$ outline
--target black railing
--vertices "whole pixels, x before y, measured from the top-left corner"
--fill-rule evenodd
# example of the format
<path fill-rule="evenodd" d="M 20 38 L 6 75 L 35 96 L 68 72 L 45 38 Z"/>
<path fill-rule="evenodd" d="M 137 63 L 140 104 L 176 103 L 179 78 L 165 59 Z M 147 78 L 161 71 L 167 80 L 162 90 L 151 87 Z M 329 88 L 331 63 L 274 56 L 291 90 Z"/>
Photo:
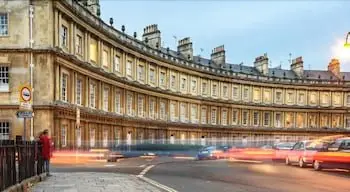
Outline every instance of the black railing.
<path fill-rule="evenodd" d="M 41 155 L 41 145 L 37 142 L 26 141 L 16 140 L 18 141 L 10 140 L 0 140 L 0 189 L 1 191 L 11 186 L 21 182 L 26 179 L 34 176 L 43 173 L 43 161 Z"/>

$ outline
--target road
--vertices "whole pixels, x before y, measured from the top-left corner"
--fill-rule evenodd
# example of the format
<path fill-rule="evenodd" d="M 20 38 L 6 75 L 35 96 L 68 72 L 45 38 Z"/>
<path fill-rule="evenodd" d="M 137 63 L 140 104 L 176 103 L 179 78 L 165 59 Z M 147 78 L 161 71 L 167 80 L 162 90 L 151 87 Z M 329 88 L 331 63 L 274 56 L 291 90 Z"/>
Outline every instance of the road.
<path fill-rule="evenodd" d="M 168 158 L 157 158 L 151 159 L 133 158 L 131 159 L 126 159 L 116 163 L 103 163 L 91 165 L 75 166 L 53 166 L 53 172 L 80 172 L 84 171 L 93 172 L 114 172 L 137 175 L 141 173 L 145 177 L 157 182 L 162 185 L 180 192 L 211 192 L 215 191 L 246 192 L 293 192 L 297 191 L 304 192 L 345 192 L 350 191 L 350 172 L 330 171 L 317 172 L 309 168 L 302 169 L 297 167 L 289 166 L 282 164 L 236 163 L 238 162 L 230 162 L 222 160 L 214 161 L 198 161 Z"/>

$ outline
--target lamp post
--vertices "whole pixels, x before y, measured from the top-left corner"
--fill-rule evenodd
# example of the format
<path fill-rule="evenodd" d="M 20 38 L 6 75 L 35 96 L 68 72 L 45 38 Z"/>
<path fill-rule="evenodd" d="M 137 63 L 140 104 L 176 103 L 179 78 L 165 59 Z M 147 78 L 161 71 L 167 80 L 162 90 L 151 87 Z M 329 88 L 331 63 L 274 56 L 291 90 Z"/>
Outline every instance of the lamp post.
<path fill-rule="evenodd" d="M 346 38 L 345 42 L 344 47 L 349 48 L 350 48 L 350 32 L 348 32 L 346 36 Z"/>

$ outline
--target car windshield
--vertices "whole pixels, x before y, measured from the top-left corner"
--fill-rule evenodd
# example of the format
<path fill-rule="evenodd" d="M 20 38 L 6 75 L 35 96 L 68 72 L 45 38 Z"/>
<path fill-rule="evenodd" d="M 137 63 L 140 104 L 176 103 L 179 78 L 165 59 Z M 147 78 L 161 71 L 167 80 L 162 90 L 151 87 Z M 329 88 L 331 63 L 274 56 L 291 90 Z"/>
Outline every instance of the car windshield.
<path fill-rule="evenodd" d="M 214 146 L 208 146 L 210 147 L 206 147 L 201 150 L 204 150 L 211 151 L 216 149 L 216 147 Z"/>
<path fill-rule="evenodd" d="M 276 145 L 276 148 L 291 148 L 296 144 L 292 142 L 287 142 L 289 143 L 280 143 Z"/>
<path fill-rule="evenodd" d="M 306 142 L 305 145 L 306 146 L 305 149 L 308 150 L 315 150 L 317 151 L 327 148 L 328 144 L 328 143 L 323 142 L 319 142 L 315 141 L 317 142 Z"/>

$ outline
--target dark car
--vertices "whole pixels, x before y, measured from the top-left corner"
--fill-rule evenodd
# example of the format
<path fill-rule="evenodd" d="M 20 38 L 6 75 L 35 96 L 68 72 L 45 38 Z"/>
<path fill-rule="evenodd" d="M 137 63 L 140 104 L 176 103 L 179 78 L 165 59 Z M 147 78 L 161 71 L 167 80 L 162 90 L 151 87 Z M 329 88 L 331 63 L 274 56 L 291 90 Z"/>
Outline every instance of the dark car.
<path fill-rule="evenodd" d="M 350 139 L 349 137 L 347 138 L 341 138 L 332 143 L 328 146 L 327 151 L 319 152 L 315 154 L 314 159 L 313 166 L 315 170 L 328 169 L 345 169 L 350 170 Z"/>
<path fill-rule="evenodd" d="M 223 154 L 227 152 L 230 148 L 230 146 L 208 146 L 203 148 L 198 152 L 197 156 L 197 160 L 205 160 L 205 159 L 209 160 L 218 159 L 225 156 Z"/>

